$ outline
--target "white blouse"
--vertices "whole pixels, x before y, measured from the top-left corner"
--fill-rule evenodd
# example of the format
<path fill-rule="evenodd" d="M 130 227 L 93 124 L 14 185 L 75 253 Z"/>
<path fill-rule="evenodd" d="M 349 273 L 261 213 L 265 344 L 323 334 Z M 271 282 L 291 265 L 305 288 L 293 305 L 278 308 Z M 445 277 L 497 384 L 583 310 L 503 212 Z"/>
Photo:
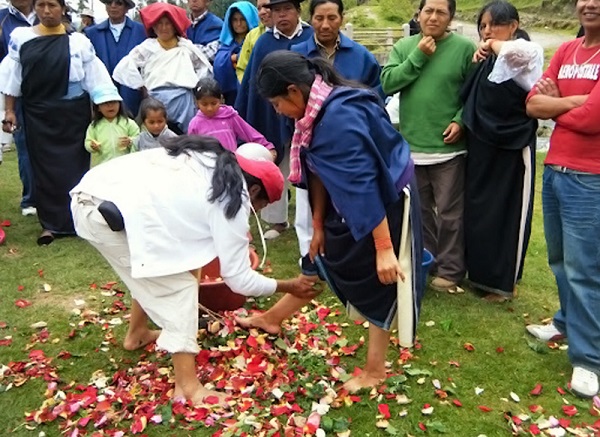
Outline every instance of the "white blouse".
<path fill-rule="evenodd" d="M 149 38 L 137 46 L 117 64 L 113 73 L 114 80 L 130 88 L 137 89 L 145 86 L 149 91 L 161 87 L 179 87 L 191 89 L 195 88 L 198 80 L 212 74 L 212 66 L 204 54 L 188 39 L 180 38 L 176 47 L 166 50 L 162 47 L 156 38 Z"/>
<path fill-rule="evenodd" d="M 542 75 L 544 59 L 543 49 L 539 44 L 522 39 L 518 39 L 504 42 L 499 53 L 493 69 L 488 78 L 491 82 L 500 83 L 513 79 L 521 87 L 529 92 Z"/>
<path fill-rule="evenodd" d="M 216 257 L 220 258 L 221 275 L 225 283 L 236 293 L 251 296 L 270 295 L 274 293 L 277 285 L 274 279 L 265 277 L 250 268 L 248 236 L 250 207 L 249 194 L 244 186 L 242 207 L 234 218 L 225 218 L 224 205 L 221 201 L 209 202 L 208 196 L 212 188 L 214 157 L 192 152 L 174 157 L 169 156 L 163 147 L 130 154 L 110 160 L 91 169 L 70 193 L 85 193 L 97 198 L 114 202 L 123 215 L 131 259 L 131 273 L 134 278 L 144 278 L 170 275 L 199 268 L 207 264 Z"/>
<path fill-rule="evenodd" d="M 113 83 L 105 66 L 97 56 L 89 39 L 80 33 L 71 33 L 69 37 L 70 59 L 69 82 L 75 83 L 79 82 L 85 91 L 90 92 L 97 87 Z M 20 58 L 20 50 L 23 44 L 35 38 L 42 37 L 33 31 L 33 27 L 18 27 L 11 33 L 8 54 L 0 64 L 0 93 L 16 97 L 21 97 L 22 69 Z"/>

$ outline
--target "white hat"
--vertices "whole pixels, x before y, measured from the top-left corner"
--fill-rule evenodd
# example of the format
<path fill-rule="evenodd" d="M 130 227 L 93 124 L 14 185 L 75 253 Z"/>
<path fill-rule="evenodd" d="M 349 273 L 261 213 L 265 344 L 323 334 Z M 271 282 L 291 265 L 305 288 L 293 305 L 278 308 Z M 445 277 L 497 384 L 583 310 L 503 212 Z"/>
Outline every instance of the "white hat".
<path fill-rule="evenodd" d="M 94 18 L 94 13 L 92 9 L 86 8 L 85 10 L 84 8 L 80 14 L 80 16 L 88 16 L 92 18 Z"/>
<path fill-rule="evenodd" d="M 268 148 L 262 145 L 257 143 L 250 142 L 241 145 L 237 148 L 236 153 L 248 159 L 254 160 L 261 159 L 273 161 L 273 156 Z"/>

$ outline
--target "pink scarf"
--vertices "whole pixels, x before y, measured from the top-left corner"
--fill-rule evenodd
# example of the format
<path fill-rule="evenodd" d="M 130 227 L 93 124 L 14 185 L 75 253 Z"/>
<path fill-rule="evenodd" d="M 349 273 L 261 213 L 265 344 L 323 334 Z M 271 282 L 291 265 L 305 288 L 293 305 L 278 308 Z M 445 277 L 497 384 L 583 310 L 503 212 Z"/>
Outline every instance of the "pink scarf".
<path fill-rule="evenodd" d="M 314 122 L 320 111 L 324 102 L 334 88 L 324 82 L 321 75 L 316 74 L 311 89 L 303 118 L 295 121 L 295 130 L 291 141 L 290 160 L 290 174 L 288 180 L 292 183 L 300 183 L 302 174 L 300 160 L 300 152 L 302 147 L 309 147 L 312 139 L 313 127 Z"/>

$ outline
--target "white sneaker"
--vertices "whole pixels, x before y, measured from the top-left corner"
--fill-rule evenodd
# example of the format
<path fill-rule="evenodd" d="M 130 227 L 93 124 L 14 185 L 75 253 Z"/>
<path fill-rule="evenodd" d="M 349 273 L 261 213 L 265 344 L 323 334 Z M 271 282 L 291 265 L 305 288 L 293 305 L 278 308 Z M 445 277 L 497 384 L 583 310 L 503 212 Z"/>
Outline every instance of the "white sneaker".
<path fill-rule="evenodd" d="M 562 340 L 567 337 L 557 329 L 553 323 L 545 325 L 527 325 L 526 330 L 533 336 L 543 341 L 558 341 Z"/>
<path fill-rule="evenodd" d="M 12 149 L 11 144 L 5 143 L 7 144 L 2 144 L 2 146 L 1 148 L 3 152 L 10 152 Z"/>
<path fill-rule="evenodd" d="M 22 208 L 22 215 L 25 216 L 32 216 L 37 214 L 37 210 L 35 207 L 32 206 L 28 207 Z"/>
<path fill-rule="evenodd" d="M 586 398 L 591 398 L 597 395 L 599 391 L 599 386 L 598 375 L 581 367 L 574 367 L 571 382 L 571 390 L 578 396 Z"/>

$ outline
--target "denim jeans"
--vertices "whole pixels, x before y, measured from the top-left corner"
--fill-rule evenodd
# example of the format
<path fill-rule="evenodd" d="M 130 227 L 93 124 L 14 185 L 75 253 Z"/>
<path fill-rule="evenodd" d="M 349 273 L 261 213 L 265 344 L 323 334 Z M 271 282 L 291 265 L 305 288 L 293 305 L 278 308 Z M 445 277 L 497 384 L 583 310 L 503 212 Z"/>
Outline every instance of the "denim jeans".
<path fill-rule="evenodd" d="M 13 137 L 17 152 L 19 175 L 23 186 L 21 204 L 20 203 L 21 208 L 35 206 L 34 191 L 34 185 L 33 172 L 30 161 L 26 141 L 25 134 L 24 119 L 22 109 L 22 103 L 20 99 L 17 100 L 15 109 L 17 120 L 18 130 L 14 132 Z"/>
<path fill-rule="evenodd" d="M 554 316 L 554 323 L 558 330 L 567 335 L 569 342 L 568 356 L 573 366 L 579 366 L 594 372 L 600 372 L 600 175 L 565 173 L 546 166 L 543 177 L 543 212 L 549 264 L 555 276 L 559 292 L 560 308 Z"/>

